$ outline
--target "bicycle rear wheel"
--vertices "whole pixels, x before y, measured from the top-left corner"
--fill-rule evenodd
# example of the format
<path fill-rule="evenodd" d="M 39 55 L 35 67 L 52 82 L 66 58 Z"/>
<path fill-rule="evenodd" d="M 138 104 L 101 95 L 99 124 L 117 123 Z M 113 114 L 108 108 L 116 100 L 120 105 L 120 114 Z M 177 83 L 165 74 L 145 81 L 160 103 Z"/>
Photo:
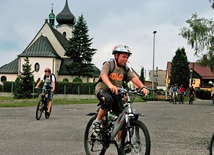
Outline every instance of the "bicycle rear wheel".
<path fill-rule="evenodd" d="M 144 155 L 148 155 L 150 154 L 151 146 L 150 136 L 147 127 L 141 121 L 137 120 L 131 122 L 131 127 L 130 129 L 126 129 L 126 127 L 123 131 L 121 139 L 121 147 L 120 152 L 121 150 L 121 155 L 124 155 L 129 153 L 135 155 L 140 155 L 138 154 Z M 130 142 L 128 142 L 128 137 L 130 138 Z"/>
<path fill-rule="evenodd" d="M 38 121 L 41 117 L 44 110 L 44 104 L 41 99 L 38 103 L 36 110 L 36 118 Z"/>
<path fill-rule="evenodd" d="M 210 155 L 214 155 L 214 134 L 213 134 L 211 139 L 209 148 L 210 152 Z"/>

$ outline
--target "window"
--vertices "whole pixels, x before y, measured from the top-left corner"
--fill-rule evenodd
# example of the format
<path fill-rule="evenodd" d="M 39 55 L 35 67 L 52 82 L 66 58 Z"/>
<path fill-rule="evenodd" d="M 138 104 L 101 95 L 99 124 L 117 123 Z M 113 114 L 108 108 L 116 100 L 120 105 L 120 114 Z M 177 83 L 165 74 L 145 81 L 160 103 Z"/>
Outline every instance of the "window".
<path fill-rule="evenodd" d="M 37 73 L 39 71 L 40 67 L 39 63 L 36 63 L 34 67 L 34 69 Z"/>
<path fill-rule="evenodd" d="M 6 76 L 2 76 L 1 78 L 1 82 L 3 82 L 7 81 L 7 77 Z"/>
<path fill-rule="evenodd" d="M 63 34 L 66 38 L 67 33 L 66 35 L 66 32 L 63 32 Z"/>
<path fill-rule="evenodd" d="M 193 79 L 192 84 L 195 84 L 195 79 Z"/>

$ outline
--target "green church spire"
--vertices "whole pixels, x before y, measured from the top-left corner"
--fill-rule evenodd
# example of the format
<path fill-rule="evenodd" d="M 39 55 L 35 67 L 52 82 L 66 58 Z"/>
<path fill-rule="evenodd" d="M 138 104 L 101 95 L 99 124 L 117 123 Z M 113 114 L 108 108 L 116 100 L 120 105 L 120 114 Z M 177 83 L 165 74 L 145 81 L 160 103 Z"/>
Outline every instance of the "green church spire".
<path fill-rule="evenodd" d="M 53 12 L 53 2 L 52 4 L 52 9 L 50 14 L 49 15 L 49 22 L 54 28 L 55 26 L 55 14 Z"/>

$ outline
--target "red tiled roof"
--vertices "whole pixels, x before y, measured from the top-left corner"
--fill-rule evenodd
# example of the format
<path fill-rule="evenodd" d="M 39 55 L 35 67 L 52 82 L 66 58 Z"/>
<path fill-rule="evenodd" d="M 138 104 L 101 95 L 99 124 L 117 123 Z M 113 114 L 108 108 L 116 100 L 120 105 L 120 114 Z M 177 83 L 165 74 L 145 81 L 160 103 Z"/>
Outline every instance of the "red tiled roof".
<path fill-rule="evenodd" d="M 198 63 L 194 62 L 190 62 L 189 65 L 189 69 L 191 69 L 191 68 L 203 78 L 201 79 L 214 79 L 214 74 L 208 66 L 204 67 L 200 66 Z M 169 78 L 171 75 L 170 71 L 171 69 L 171 62 L 167 62 L 167 71 Z"/>

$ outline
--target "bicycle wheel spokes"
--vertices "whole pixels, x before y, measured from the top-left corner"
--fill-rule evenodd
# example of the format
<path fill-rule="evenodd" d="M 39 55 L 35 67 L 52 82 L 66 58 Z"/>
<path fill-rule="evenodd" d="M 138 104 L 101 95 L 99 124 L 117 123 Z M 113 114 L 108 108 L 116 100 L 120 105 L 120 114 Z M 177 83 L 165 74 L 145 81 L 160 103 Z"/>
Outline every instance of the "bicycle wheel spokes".
<path fill-rule="evenodd" d="M 138 121 L 133 121 L 131 125 L 132 127 L 129 131 L 128 133 L 125 129 L 122 135 L 121 148 L 122 155 L 123 154 L 144 155 L 149 155 L 150 153 L 150 147 L 151 145 L 149 133 L 145 125 L 141 122 L 137 120 Z M 130 137 L 130 141 L 128 141 L 128 140 Z M 126 135 L 130 135 L 129 136 L 129 137 Z"/>
<path fill-rule="evenodd" d="M 36 109 L 36 118 L 38 121 L 41 117 L 44 110 L 44 105 L 41 100 L 40 102 L 39 100 L 39 102 Z"/>
<path fill-rule="evenodd" d="M 86 127 L 84 138 L 84 146 L 86 154 L 87 155 L 94 155 L 98 154 L 97 155 L 101 152 L 102 148 L 101 140 L 98 139 L 100 139 L 99 134 L 95 132 L 92 128 L 92 124 L 93 122 L 96 118 L 97 117 L 92 117 L 89 121 Z"/>
<path fill-rule="evenodd" d="M 97 132 L 92 129 L 92 124 L 96 118 L 96 116 L 95 116 L 91 118 L 88 123 L 85 130 L 84 141 L 84 146 L 86 154 L 87 155 L 97 155 L 104 154 L 109 155 L 114 154 L 118 154 L 118 150 L 116 142 L 114 141 L 111 142 L 109 147 L 106 147 L 106 145 L 104 141 L 103 140 L 101 132 Z M 102 149 L 105 148 L 107 149 Z"/>

